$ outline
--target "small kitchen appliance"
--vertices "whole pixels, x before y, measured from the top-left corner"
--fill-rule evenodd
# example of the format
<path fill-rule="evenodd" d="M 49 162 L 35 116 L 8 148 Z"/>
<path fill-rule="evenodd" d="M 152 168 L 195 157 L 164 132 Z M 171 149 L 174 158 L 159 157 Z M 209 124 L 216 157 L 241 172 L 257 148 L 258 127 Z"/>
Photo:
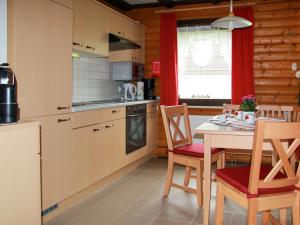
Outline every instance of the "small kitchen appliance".
<path fill-rule="evenodd" d="M 151 100 L 156 99 L 155 92 L 155 81 L 152 77 L 152 79 L 143 79 L 144 83 L 144 99 L 149 100 Z"/>
<path fill-rule="evenodd" d="M 135 100 L 135 97 L 137 93 L 137 88 L 134 84 L 130 83 L 125 83 L 124 85 L 123 83 L 124 89 L 124 96 L 125 100 Z"/>
<path fill-rule="evenodd" d="M 137 81 L 137 100 L 144 100 L 144 82 L 139 81 L 138 83 Z"/>
<path fill-rule="evenodd" d="M 18 105 L 16 101 L 16 82 L 15 75 L 12 70 L 7 66 L 10 66 L 6 63 L 0 65 L 0 123 L 12 123 L 17 121 L 18 107 Z"/>

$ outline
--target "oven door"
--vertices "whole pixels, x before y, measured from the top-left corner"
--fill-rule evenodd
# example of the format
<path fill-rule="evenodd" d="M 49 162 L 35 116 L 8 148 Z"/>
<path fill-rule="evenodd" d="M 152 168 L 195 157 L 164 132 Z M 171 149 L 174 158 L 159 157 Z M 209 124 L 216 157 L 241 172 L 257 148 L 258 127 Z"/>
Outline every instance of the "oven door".
<path fill-rule="evenodd" d="M 139 113 L 141 114 L 128 115 L 126 118 L 126 154 L 128 154 L 146 145 L 146 113 Z"/>

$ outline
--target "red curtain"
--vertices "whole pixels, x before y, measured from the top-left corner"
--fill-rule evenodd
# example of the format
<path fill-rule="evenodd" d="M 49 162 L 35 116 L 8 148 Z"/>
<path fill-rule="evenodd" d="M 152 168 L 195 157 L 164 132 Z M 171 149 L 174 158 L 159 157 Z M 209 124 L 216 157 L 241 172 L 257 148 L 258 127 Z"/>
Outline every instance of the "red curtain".
<path fill-rule="evenodd" d="M 178 105 L 178 91 L 177 58 L 177 30 L 176 17 L 174 13 L 167 13 L 165 14 L 161 14 L 160 19 L 160 44 L 161 78 L 161 105 Z"/>
<path fill-rule="evenodd" d="M 232 35 L 232 104 L 240 104 L 243 96 L 250 94 L 254 95 L 254 82 L 253 67 L 254 47 L 254 22 L 253 7 L 234 8 L 234 13 L 235 15 L 246 19 L 252 22 L 253 24 L 251 27 L 233 30 Z"/>

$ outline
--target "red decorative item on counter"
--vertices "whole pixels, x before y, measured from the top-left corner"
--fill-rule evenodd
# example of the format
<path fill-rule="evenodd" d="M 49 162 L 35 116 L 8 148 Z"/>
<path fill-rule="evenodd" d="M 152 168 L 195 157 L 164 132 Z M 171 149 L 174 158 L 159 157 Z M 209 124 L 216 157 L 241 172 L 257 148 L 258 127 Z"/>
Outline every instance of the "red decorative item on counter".
<path fill-rule="evenodd" d="M 152 75 L 155 79 L 155 77 L 160 77 L 160 62 L 159 60 L 156 60 L 152 61 Z"/>

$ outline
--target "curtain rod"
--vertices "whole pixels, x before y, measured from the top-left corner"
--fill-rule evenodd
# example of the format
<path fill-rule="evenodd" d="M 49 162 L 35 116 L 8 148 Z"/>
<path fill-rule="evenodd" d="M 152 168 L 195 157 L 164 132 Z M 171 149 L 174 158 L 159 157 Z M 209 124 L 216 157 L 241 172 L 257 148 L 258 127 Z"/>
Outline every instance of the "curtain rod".
<path fill-rule="evenodd" d="M 158 10 L 154 12 L 156 13 L 164 13 L 177 12 L 188 11 L 201 10 L 208 9 L 225 8 L 229 8 L 229 3 L 228 5 L 226 4 L 227 5 L 211 6 L 206 6 L 200 7 L 188 8 L 176 9 L 172 9 Z M 248 2 L 246 3 L 237 3 L 233 5 L 235 6 L 251 6 L 257 4 L 256 2 Z"/>

